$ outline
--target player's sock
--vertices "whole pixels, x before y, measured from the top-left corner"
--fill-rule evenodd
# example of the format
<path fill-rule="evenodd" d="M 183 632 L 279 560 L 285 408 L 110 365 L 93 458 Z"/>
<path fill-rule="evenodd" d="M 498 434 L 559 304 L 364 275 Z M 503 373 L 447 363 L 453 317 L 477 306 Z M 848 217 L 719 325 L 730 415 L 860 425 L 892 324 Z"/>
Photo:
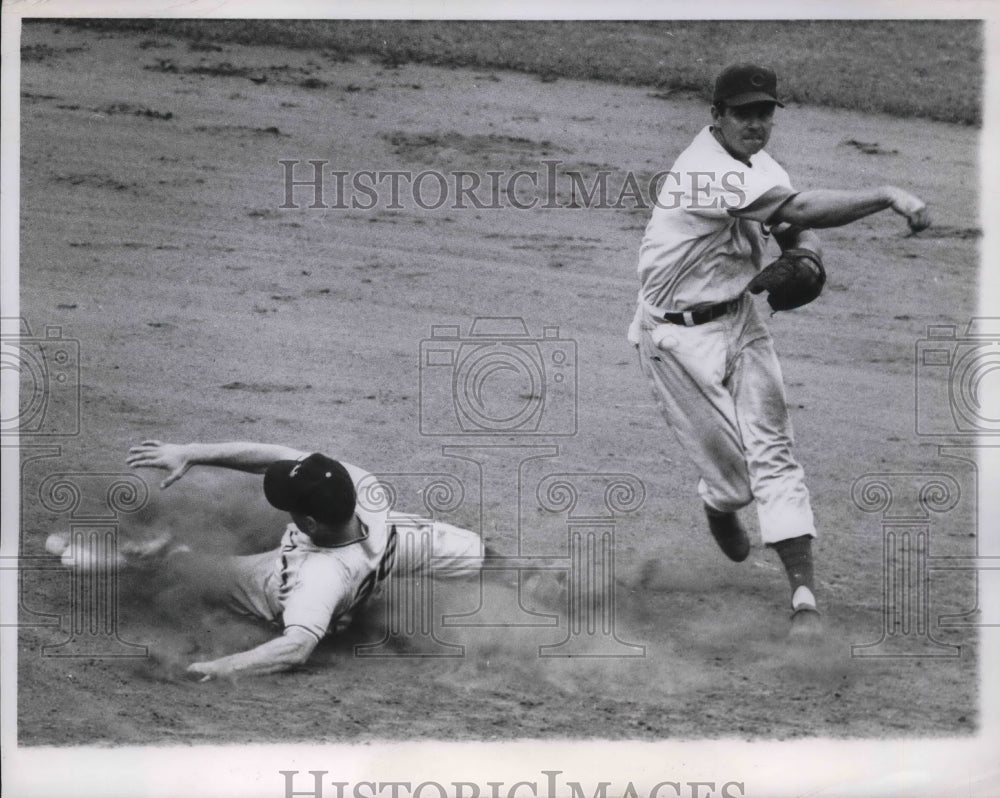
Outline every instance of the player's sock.
<path fill-rule="evenodd" d="M 741 562 L 747 559 L 751 549 L 749 538 L 736 513 L 719 511 L 705 503 L 704 507 L 710 531 L 720 549 L 734 562 Z"/>
<path fill-rule="evenodd" d="M 811 544 L 813 539 L 808 535 L 779 541 L 770 545 L 777 553 L 785 569 L 793 595 L 792 602 L 795 609 L 805 606 L 815 607 L 813 562 Z"/>

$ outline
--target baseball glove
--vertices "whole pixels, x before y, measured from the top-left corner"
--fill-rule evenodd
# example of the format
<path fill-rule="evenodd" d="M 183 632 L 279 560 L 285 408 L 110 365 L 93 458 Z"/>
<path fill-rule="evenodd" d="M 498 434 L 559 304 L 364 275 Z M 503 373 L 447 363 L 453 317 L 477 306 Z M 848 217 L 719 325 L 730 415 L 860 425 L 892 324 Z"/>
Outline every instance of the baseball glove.
<path fill-rule="evenodd" d="M 826 274 L 819 255 L 807 249 L 787 249 L 750 281 L 747 287 L 751 293 L 758 294 L 766 290 L 768 294 L 767 300 L 774 312 L 795 309 L 811 302 L 820 295 L 826 280 Z"/>

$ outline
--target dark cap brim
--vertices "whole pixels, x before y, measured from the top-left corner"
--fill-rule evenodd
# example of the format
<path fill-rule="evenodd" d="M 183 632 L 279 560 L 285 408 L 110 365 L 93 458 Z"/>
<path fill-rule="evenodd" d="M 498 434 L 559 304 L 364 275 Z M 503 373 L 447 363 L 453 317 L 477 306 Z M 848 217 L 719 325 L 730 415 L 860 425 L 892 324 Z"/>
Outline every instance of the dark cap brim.
<path fill-rule="evenodd" d="M 298 492 L 294 489 L 289 475 L 299 461 L 293 460 L 281 460 L 271 464 L 265 471 L 263 488 L 267 501 L 277 509 L 285 511 L 292 511 L 299 502 Z"/>
<path fill-rule="evenodd" d="M 721 100 L 727 106 L 742 106 L 751 104 L 764 102 L 773 104 L 779 107 L 784 107 L 784 104 L 775 97 L 765 92 L 749 92 Z"/>

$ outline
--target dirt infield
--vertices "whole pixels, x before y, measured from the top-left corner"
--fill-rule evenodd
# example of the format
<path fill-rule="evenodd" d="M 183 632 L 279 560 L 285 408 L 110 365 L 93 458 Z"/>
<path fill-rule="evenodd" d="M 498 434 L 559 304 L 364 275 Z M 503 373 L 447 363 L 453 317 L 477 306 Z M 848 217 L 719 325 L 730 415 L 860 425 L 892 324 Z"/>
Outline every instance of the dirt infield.
<path fill-rule="evenodd" d="M 640 496 L 614 516 L 614 632 L 583 640 L 576 657 L 538 656 L 568 635 L 566 583 L 542 572 L 518 599 L 509 577 L 486 589 L 494 627 L 440 620 L 476 612 L 480 588 L 458 586 L 435 595 L 434 634 L 398 641 L 380 657 L 355 657 L 355 643 L 377 643 L 387 624 L 380 604 L 352 635 L 326 643 L 302 671 L 233 683 L 190 684 L 176 674 L 193 657 L 249 646 L 269 633 L 191 604 L 166 587 L 121 580 L 116 652 L 149 657 L 52 657 L 70 633 L 70 580 L 63 571 L 29 571 L 23 576 L 17 735 L 22 746 L 422 740 L 964 737 L 978 728 L 976 603 L 972 571 L 934 571 L 924 585 L 930 628 L 893 630 L 905 657 L 860 656 L 883 637 L 884 539 L 877 483 L 924 513 L 934 558 L 975 555 L 976 472 L 970 462 L 940 456 L 933 432 L 955 430 L 941 368 L 913 364 L 929 325 L 965 325 L 974 314 L 979 238 L 976 128 L 791 106 L 780 113 L 770 148 L 801 188 L 897 183 L 928 199 L 936 219 L 931 231 L 910 237 L 889 213 L 823 235 L 831 283 L 810 308 L 771 319 L 819 526 L 818 573 L 830 638 L 812 650 L 788 647 L 785 576 L 759 541 L 744 565 L 724 561 L 703 528 L 694 476 L 656 411 L 625 338 L 636 291 L 635 258 L 649 209 L 622 195 L 630 172 L 641 190 L 709 118 L 702 103 L 638 89 L 504 73 L 336 60 L 319 53 L 234 45 L 193 47 L 183 41 L 49 26 L 24 28 L 21 105 L 21 313 L 39 340 L 51 326 L 78 345 L 79 366 L 46 421 L 58 435 L 22 440 L 22 553 L 41 562 L 45 537 L 54 530 L 112 523 L 92 507 L 125 472 L 124 453 L 138 440 L 263 440 L 323 451 L 396 478 L 409 492 L 399 498 L 415 511 L 428 475 L 450 475 L 463 490 L 443 515 L 481 532 L 501 552 L 566 558 L 567 511 L 537 487 L 553 474 L 588 475 L 629 475 Z M 455 374 L 430 370 L 422 354 L 433 344 L 454 352 L 480 316 L 522 319 L 532 343 L 523 357 L 566 357 L 561 405 L 546 408 L 533 435 L 465 436 L 434 398 Z M 162 495 L 148 473 L 149 500 L 120 498 L 115 524 L 137 536 L 162 527 L 215 550 L 256 551 L 276 541 L 282 522 L 257 496 L 253 478 L 194 471 Z M 365 179 L 345 197 L 328 171 L 321 209 L 307 180 L 311 160 L 352 179 L 366 170 L 475 174 L 482 184 L 462 201 L 457 184 L 424 177 L 419 195 Z M 571 207 L 572 171 L 592 179 L 606 169 L 610 207 Z M 534 191 L 529 174 L 505 192 L 517 170 L 558 175 L 553 195 Z M 934 480 L 950 499 L 931 509 L 906 492 Z M 58 476 L 84 487 L 76 510 L 52 494 Z"/>

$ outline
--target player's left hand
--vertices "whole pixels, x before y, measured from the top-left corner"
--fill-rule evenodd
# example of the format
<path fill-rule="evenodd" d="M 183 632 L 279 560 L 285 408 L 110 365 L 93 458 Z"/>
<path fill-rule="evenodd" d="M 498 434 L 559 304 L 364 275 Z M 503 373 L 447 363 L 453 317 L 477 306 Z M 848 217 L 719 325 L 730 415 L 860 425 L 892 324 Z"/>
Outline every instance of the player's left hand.
<path fill-rule="evenodd" d="M 768 291 L 768 302 L 774 312 L 795 309 L 811 302 L 819 296 L 826 282 L 826 273 L 819 255 L 811 250 L 800 248 L 790 248 L 783 251 L 779 257 L 769 264 L 748 283 L 747 288 L 752 294 Z"/>
<path fill-rule="evenodd" d="M 126 458 L 126 464 L 133 468 L 143 467 L 158 468 L 168 471 L 168 475 L 160 484 L 161 489 L 165 489 L 182 477 L 191 466 L 183 446 L 175 444 L 164 443 L 157 440 L 147 440 L 136 446 L 131 447 Z"/>

